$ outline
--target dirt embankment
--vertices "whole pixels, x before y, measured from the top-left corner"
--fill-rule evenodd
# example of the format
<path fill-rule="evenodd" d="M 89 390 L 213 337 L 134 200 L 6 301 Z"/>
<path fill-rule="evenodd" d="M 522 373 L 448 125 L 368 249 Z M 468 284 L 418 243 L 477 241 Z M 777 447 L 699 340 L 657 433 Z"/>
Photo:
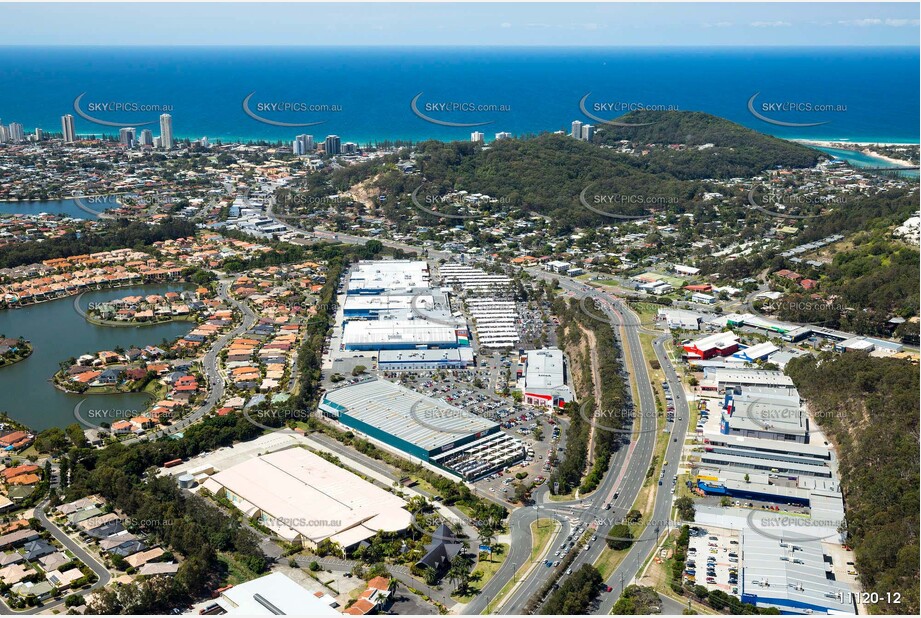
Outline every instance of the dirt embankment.
<path fill-rule="evenodd" d="M 579 335 L 578 344 L 567 343 L 564 350 L 569 360 L 571 380 L 578 400 L 583 400 L 592 396 L 596 404 L 601 401 L 600 377 L 596 335 L 593 332 L 578 324 Z M 595 428 L 592 424 L 589 429 L 589 437 L 587 445 L 587 468 L 595 461 L 593 455 L 595 432 Z M 565 339 L 569 342 L 569 336 Z"/>

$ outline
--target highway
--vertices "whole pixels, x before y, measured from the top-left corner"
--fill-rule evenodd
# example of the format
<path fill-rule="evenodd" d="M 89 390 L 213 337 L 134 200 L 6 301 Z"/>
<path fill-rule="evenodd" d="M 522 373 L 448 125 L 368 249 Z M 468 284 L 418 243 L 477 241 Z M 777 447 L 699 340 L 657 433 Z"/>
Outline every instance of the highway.
<path fill-rule="evenodd" d="M 482 614 L 522 565 L 532 560 L 530 524 L 538 518 L 555 518 L 564 527 L 550 544 L 550 552 L 554 552 L 571 530 L 570 518 L 597 526 L 597 539 L 577 555 L 571 566 L 573 572 L 583 564 L 593 564 L 601 554 L 610 528 L 621 520 L 631 508 L 642 488 L 653 454 L 657 432 L 657 413 L 655 398 L 639 337 L 643 327 L 638 316 L 616 297 L 564 276 L 533 268 L 526 270 L 533 276 L 559 282 L 560 287 L 580 299 L 587 297 L 593 300 L 583 305 L 588 315 L 609 320 L 625 339 L 630 354 L 622 359 L 638 397 L 633 409 L 641 421 L 627 447 L 619 449 L 612 457 L 608 472 L 597 489 L 586 498 L 561 502 L 550 501 L 546 484 L 533 494 L 537 505 L 513 510 L 509 518 L 511 548 L 503 565 L 477 596 L 463 608 L 463 615 Z M 664 352 L 665 334 L 655 339 L 654 350 L 670 384 L 676 410 L 676 421 L 670 429 L 677 441 L 669 440 L 665 458 L 668 463 L 664 470 L 663 484 L 658 488 L 649 524 L 638 536 L 619 566 L 606 581 L 615 591 L 600 598 L 600 614 L 609 613 L 624 586 L 631 582 L 669 527 L 672 497 L 669 490 L 671 478 L 676 474 L 690 417 L 688 403 L 678 376 Z M 489 607 L 491 613 L 520 614 L 528 600 L 542 585 L 551 571 L 538 563 L 497 607 Z M 289 226 L 291 230 L 320 239 L 363 245 L 369 238 L 323 232 L 311 233 Z M 382 239 L 384 245 L 409 251 L 421 251 L 418 247 Z M 451 257 L 447 254 L 429 251 L 429 258 Z M 272 218 L 270 205 L 266 212 Z M 604 508 L 610 502 L 611 510 Z"/>
<path fill-rule="evenodd" d="M 636 387 L 639 399 L 635 403 L 635 414 L 641 422 L 628 446 L 617 451 L 599 488 L 587 498 L 562 502 L 550 502 L 546 489 L 534 495 L 539 506 L 514 510 L 510 519 L 512 534 L 512 549 L 502 569 L 484 588 L 482 594 L 464 609 L 463 614 L 480 614 L 515 571 L 513 564 L 520 566 L 528 557 L 531 545 L 529 525 L 537 516 L 554 518 L 564 524 L 564 529 L 551 544 L 551 552 L 560 547 L 560 539 L 567 537 L 570 527 L 569 518 L 597 526 L 597 539 L 577 555 L 570 568 L 574 571 L 584 564 L 593 564 L 601 554 L 611 527 L 621 521 L 633 505 L 643 485 L 655 445 L 658 411 L 639 337 L 642 326 L 638 316 L 616 298 L 590 288 L 569 278 L 535 270 L 530 272 L 538 277 L 558 279 L 561 287 L 577 298 L 589 297 L 601 301 L 583 306 L 592 308 L 585 313 L 602 319 L 607 318 L 616 326 L 623 326 L 629 353 L 623 363 Z M 649 526 L 641 532 L 621 564 L 607 581 L 615 591 L 601 597 L 602 613 L 608 613 L 619 595 L 622 581 L 626 584 L 632 580 L 645 560 L 655 547 L 657 538 L 668 526 L 672 495 L 664 482 L 657 494 Z M 670 435 L 680 436 L 677 442 L 668 442 L 665 477 L 667 481 L 676 473 L 689 418 L 687 403 L 677 376 L 664 353 L 665 335 L 655 341 L 656 354 L 667 373 L 675 397 L 676 419 Z M 530 597 L 540 588 L 550 571 L 539 564 L 504 601 L 497 614 L 520 614 Z M 613 505 L 609 511 L 604 508 L 609 501 Z"/>

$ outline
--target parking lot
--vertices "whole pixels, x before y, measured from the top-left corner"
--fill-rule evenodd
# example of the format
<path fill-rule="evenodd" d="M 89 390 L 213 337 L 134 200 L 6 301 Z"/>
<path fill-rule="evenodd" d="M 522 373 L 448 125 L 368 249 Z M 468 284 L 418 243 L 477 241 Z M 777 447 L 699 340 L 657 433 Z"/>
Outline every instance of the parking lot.
<path fill-rule="evenodd" d="M 512 498 L 514 491 L 515 474 L 525 473 L 522 482 L 544 482 L 551 470 L 551 455 L 560 449 L 565 433 L 565 425 L 561 425 L 558 418 L 548 414 L 545 408 L 521 404 L 495 394 L 478 384 L 479 370 L 440 370 L 436 371 L 401 372 L 384 372 L 381 377 L 395 381 L 424 395 L 443 400 L 448 404 L 499 423 L 504 432 L 524 442 L 528 449 L 527 459 L 509 468 L 509 473 L 499 472 L 477 481 L 476 485 L 484 491 L 488 491 L 503 499 Z"/>
<path fill-rule="evenodd" d="M 684 573 L 686 581 L 695 585 L 701 585 L 711 590 L 719 590 L 738 596 L 738 575 L 740 571 L 740 550 L 738 533 L 732 530 L 709 526 L 705 528 L 698 526 L 692 526 L 688 554 Z"/>

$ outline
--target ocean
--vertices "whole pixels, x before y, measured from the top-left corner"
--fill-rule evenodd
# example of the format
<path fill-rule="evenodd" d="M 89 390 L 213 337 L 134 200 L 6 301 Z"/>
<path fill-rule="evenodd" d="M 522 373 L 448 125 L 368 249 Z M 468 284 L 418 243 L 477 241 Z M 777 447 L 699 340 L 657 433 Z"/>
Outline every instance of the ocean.
<path fill-rule="evenodd" d="M 610 120 L 635 107 L 704 111 L 783 138 L 918 143 L 919 130 L 918 48 L 590 48 L 326 48 L 172 47 L 168 48 L 44 47 L 0 47 L 0 122 L 21 122 L 28 133 L 36 127 L 60 133 L 60 115 L 75 114 L 77 134 L 115 134 L 120 128 L 103 122 L 149 128 L 154 136 L 160 135 L 159 114 L 171 113 L 175 138 L 220 140 L 290 140 L 303 132 L 321 140 L 331 133 L 358 144 L 388 140 L 468 140 L 472 130 L 485 132 L 487 142 L 499 131 L 517 135 L 569 129 L 572 121 L 595 122 L 580 109 L 580 100 L 592 116 Z M 82 94 L 78 107 L 91 121 L 74 112 L 75 99 Z M 804 124 L 825 123 L 815 126 L 785 126 L 771 121 Z"/>

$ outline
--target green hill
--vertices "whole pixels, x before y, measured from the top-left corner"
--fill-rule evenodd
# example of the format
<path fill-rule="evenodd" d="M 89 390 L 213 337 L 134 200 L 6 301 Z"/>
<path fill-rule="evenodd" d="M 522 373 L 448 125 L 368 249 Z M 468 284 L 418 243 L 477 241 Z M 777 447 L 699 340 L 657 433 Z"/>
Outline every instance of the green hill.
<path fill-rule="evenodd" d="M 811 167 L 817 163 L 822 153 L 805 146 L 761 133 L 716 116 L 699 112 L 655 111 L 636 111 L 615 119 L 619 122 L 646 125 L 634 127 L 599 125 L 595 142 L 612 146 L 625 139 L 635 143 L 657 145 L 643 159 L 646 164 L 643 169 L 659 173 L 663 172 L 684 179 L 749 177 L 773 167 Z M 681 151 L 666 147 L 673 144 L 686 146 Z"/>
<path fill-rule="evenodd" d="M 693 112 L 644 112 L 622 117 L 637 122 L 656 122 L 650 126 L 629 128 L 602 125 L 592 144 L 553 133 L 494 142 L 486 146 L 467 142 L 423 142 L 416 147 L 415 166 L 424 178 L 425 195 L 443 195 L 456 190 L 479 192 L 501 200 L 490 208 L 494 211 L 520 211 L 549 216 L 560 226 L 584 226 L 613 221 L 579 205 L 581 197 L 605 212 L 634 217 L 655 210 L 689 211 L 707 189 L 702 179 L 750 177 L 777 166 L 810 167 L 818 161 L 821 153 L 794 143 L 767 136 L 714 116 Z M 394 168 L 385 169 L 382 164 L 376 183 L 383 194 L 401 196 L 398 202 L 391 200 L 384 211 L 395 217 L 408 205 L 408 195 L 419 186 L 419 174 L 406 175 Z M 625 148 L 620 140 L 631 141 Z"/>

